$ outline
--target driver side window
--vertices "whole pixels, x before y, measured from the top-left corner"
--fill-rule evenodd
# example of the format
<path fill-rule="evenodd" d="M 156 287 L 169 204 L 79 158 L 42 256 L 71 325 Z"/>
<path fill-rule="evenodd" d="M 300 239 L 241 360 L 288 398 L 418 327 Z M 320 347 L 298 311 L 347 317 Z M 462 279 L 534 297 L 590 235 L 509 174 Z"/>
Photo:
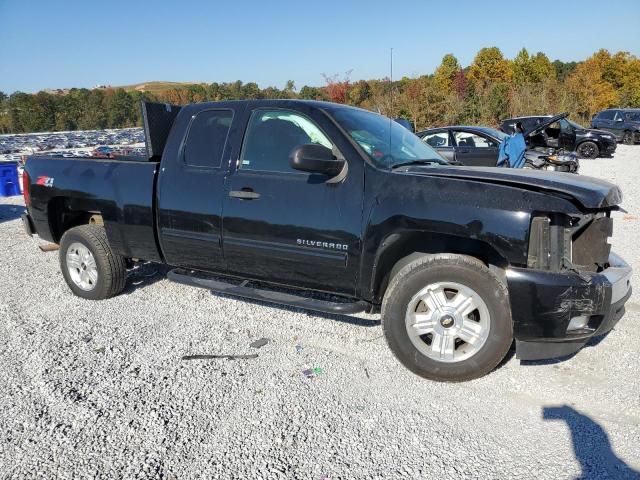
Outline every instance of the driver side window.
<path fill-rule="evenodd" d="M 284 110 L 255 110 L 252 115 L 246 133 L 240 161 L 240 169 L 247 170 L 300 173 L 290 167 L 289 156 L 293 149 L 304 144 L 319 144 L 331 149 L 334 147 L 331 142 L 315 123 L 308 118 L 296 112 Z"/>

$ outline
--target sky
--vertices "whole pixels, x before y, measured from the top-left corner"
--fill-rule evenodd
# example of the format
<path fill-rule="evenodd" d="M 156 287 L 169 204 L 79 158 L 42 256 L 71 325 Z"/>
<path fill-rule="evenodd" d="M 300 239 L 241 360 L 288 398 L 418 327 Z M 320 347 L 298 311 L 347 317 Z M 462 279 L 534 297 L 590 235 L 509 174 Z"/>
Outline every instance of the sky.
<path fill-rule="evenodd" d="M 470 64 L 480 47 L 498 46 L 510 59 L 524 46 L 531 54 L 541 50 L 552 60 L 583 60 L 601 47 L 612 51 L 625 50 L 640 57 L 640 0 L 622 0 L 614 2 L 586 1 L 432 1 L 324 0 L 316 2 L 296 0 L 148 1 L 0 0 L 0 90 L 9 93 L 16 91 L 33 92 L 47 88 L 93 87 L 99 84 L 118 86 L 150 81 L 227 82 L 238 80 L 282 88 L 290 78 L 299 89 L 304 85 L 324 85 L 323 75 L 343 74 L 351 70 L 350 80 L 381 78 L 389 75 L 391 47 L 393 51 L 394 78 L 432 73 L 445 53 L 454 53 L 463 66 Z"/>

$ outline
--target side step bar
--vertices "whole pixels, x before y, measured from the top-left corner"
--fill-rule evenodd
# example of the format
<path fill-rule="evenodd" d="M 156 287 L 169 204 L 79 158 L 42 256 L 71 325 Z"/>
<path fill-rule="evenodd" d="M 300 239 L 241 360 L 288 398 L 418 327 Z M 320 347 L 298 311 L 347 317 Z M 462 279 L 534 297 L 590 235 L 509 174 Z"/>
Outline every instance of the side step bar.
<path fill-rule="evenodd" d="M 311 298 L 265 289 L 246 286 L 247 280 L 238 285 L 220 280 L 207 277 L 203 274 L 182 269 L 174 269 L 168 272 L 167 277 L 170 281 L 187 285 L 208 289 L 219 293 L 268 302 L 282 304 L 288 306 L 335 314 L 350 314 L 362 312 L 368 309 L 370 304 L 364 301 L 348 302 L 335 302 Z"/>

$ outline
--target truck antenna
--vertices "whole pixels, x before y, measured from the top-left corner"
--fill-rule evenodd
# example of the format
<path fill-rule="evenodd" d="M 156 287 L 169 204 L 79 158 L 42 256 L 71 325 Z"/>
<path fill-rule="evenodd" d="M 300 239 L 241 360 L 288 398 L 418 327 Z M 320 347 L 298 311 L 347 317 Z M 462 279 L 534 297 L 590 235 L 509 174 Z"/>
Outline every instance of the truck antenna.
<path fill-rule="evenodd" d="M 388 154 L 391 155 L 391 133 L 393 118 L 392 119 L 393 113 L 393 106 L 394 102 L 393 93 L 393 49 L 391 46 L 390 51 L 390 75 L 389 79 L 390 87 L 390 97 L 389 126 L 389 139 Z"/>

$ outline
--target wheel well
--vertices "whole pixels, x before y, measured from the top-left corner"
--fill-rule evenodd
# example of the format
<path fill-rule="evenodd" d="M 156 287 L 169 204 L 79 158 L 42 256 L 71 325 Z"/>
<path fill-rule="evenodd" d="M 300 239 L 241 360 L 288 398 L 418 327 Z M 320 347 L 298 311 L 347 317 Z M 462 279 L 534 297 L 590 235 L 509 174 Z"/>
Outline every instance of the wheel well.
<path fill-rule="evenodd" d="M 601 146 L 601 141 L 598 139 L 584 139 L 576 144 L 576 149 L 581 145 L 587 142 L 590 142 L 596 144 L 596 145 L 600 150 Z"/>
<path fill-rule="evenodd" d="M 67 197 L 57 197 L 50 200 L 48 207 L 48 218 L 51 234 L 55 243 L 59 243 L 64 233 L 68 230 L 76 226 L 90 224 L 95 224 L 102 225 L 102 217 L 100 211 L 94 211 L 72 210 L 69 206 Z"/>
<path fill-rule="evenodd" d="M 390 244 L 379 256 L 375 263 L 375 267 L 372 286 L 375 303 L 381 302 L 392 275 L 403 266 L 422 254 L 449 253 L 467 255 L 476 258 L 488 266 L 507 268 L 509 262 L 490 245 L 480 240 L 453 236 L 444 234 L 434 234 L 422 232 L 417 232 L 410 234 L 391 234 L 384 243 Z"/>

